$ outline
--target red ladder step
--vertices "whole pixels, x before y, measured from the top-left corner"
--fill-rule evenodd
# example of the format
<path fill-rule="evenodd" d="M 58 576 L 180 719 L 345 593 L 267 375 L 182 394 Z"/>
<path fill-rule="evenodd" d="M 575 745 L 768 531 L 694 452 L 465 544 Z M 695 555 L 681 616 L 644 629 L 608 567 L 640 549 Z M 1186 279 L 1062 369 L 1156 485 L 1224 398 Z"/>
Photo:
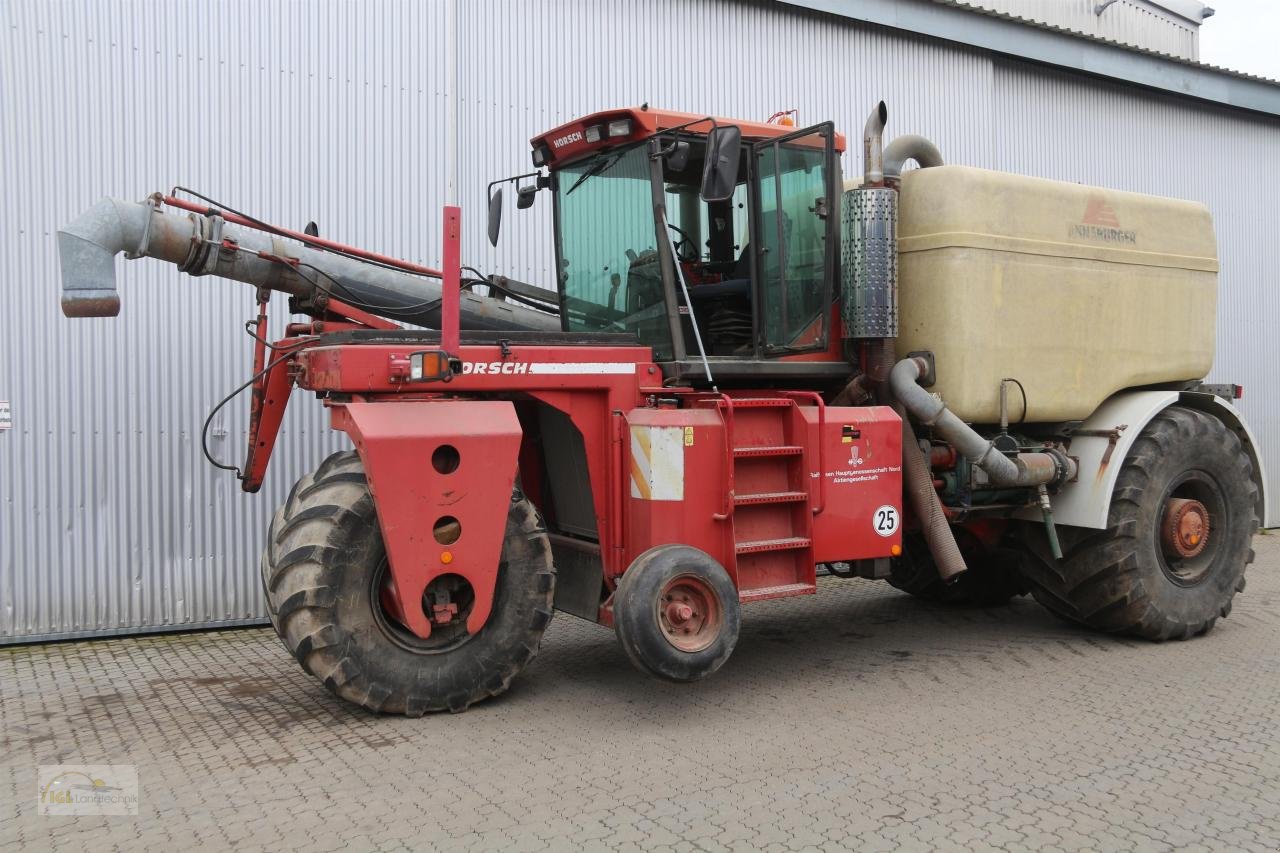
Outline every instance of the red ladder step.
<path fill-rule="evenodd" d="M 739 447 L 733 450 L 734 458 L 749 458 L 781 456 L 795 456 L 803 454 L 803 447 L 796 445 L 778 445 L 774 446 Z"/>
<path fill-rule="evenodd" d="M 777 492 L 734 495 L 734 504 L 738 506 L 788 503 L 806 501 L 809 493 L 801 491 L 783 491 Z"/>
<path fill-rule="evenodd" d="M 802 583 L 796 583 L 745 590 L 740 592 L 740 601 L 744 603 L 806 594 L 815 594 L 816 586 L 812 584 Z"/>
<path fill-rule="evenodd" d="M 745 541 L 737 543 L 735 550 L 738 555 L 791 550 L 797 550 L 809 548 L 811 544 L 811 539 L 799 537 L 788 537 L 782 538 L 765 540 Z"/>

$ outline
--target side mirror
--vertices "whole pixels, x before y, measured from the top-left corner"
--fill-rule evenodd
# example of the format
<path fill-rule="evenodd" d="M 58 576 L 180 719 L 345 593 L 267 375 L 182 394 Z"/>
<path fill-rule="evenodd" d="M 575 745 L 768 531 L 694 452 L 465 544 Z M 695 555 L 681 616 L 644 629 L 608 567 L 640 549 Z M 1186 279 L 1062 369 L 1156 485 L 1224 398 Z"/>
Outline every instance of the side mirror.
<path fill-rule="evenodd" d="M 536 199 L 536 195 L 539 190 L 539 186 L 535 183 L 518 187 L 517 192 L 517 208 L 522 210 L 530 208 Z"/>
<path fill-rule="evenodd" d="M 733 125 L 716 126 L 708 135 L 701 191 L 701 197 L 704 202 L 718 202 L 730 199 L 736 186 L 741 152 L 741 129 Z"/>
<path fill-rule="evenodd" d="M 503 193 L 501 187 L 496 187 L 492 192 L 489 199 L 487 228 L 488 238 L 492 246 L 496 247 L 498 240 L 502 216 L 502 199 Z"/>

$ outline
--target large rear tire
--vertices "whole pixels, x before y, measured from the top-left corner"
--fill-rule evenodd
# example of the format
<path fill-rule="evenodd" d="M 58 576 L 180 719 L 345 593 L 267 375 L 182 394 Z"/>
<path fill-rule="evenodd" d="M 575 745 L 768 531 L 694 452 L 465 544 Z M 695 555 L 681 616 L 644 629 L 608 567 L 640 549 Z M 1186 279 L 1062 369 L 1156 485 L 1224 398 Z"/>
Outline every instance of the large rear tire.
<path fill-rule="evenodd" d="M 1235 594 L 1244 589 L 1244 571 L 1255 556 L 1250 544 L 1257 527 L 1257 489 L 1253 481 L 1251 462 L 1238 437 L 1220 421 L 1200 411 L 1172 406 L 1155 417 L 1136 440 L 1121 468 L 1112 497 L 1107 529 L 1099 531 L 1064 530 L 1065 559 L 1057 562 L 1045 553 L 1042 528 L 1028 526 L 1026 533 L 1031 558 L 1024 563 L 1024 573 L 1037 600 L 1058 615 L 1102 631 L 1132 635 L 1156 641 L 1187 639 L 1205 633 L 1230 613 Z"/>
<path fill-rule="evenodd" d="M 382 603 L 387 573 L 386 554 L 367 480 L 359 456 L 352 450 L 329 456 L 314 473 L 301 478 L 274 517 L 262 563 L 262 576 L 272 622 L 285 645 L 303 667 L 336 695 L 372 711 L 417 716 L 432 710 L 462 711 L 475 702 L 504 693 L 517 673 L 534 658 L 552 613 L 554 574 L 549 543 L 535 507 L 516 490 L 511 498 L 493 607 L 488 621 L 476 635 L 467 635 L 461 619 L 435 629 L 426 641 L 406 631 Z"/>

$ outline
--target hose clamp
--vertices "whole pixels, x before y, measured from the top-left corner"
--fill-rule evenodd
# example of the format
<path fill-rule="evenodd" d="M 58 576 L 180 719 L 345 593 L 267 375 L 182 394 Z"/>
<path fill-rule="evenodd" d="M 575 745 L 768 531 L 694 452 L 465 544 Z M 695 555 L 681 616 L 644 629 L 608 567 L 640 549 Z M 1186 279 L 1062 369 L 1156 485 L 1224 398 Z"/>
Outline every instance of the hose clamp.
<path fill-rule="evenodd" d="M 134 260 L 148 256 L 150 235 L 151 236 L 153 218 L 160 213 L 163 202 L 163 195 L 156 191 L 141 202 L 150 208 L 144 224 L 142 236 L 136 248 L 124 251 L 124 257 L 130 260 Z"/>
<path fill-rule="evenodd" d="M 193 225 L 190 251 L 186 259 L 178 266 L 179 270 L 193 276 L 200 276 L 212 273 L 216 268 L 218 260 L 218 251 L 221 247 L 224 219 L 217 214 L 204 215 L 193 213 L 189 215 Z"/>

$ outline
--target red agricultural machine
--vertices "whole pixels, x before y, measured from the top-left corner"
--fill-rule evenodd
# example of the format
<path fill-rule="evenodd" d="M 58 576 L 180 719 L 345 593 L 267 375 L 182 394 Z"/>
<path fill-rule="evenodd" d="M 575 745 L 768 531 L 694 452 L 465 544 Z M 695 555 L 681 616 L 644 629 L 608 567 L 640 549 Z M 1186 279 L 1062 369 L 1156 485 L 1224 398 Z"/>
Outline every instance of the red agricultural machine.
<path fill-rule="evenodd" d="M 315 393 L 354 448 L 331 456 L 299 481 L 272 520 L 261 572 L 273 625 L 302 666 L 338 695 L 372 710 L 413 715 L 442 708 L 457 711 L 503 691 L 534 656 L 554 608 L 614 629 L 628 657 L 646 673 L 683 682 L 714 673 L 735 648 L 743 603 L 815 593 L 817 573 L 885 580 L 917 597 L 994 604 L 1027 592 L 1060 616 L 1103 630 L 1162 640 L 1200 635 L 1231 610 L 1263 515 L 1265 479 L 1248 427 L 1229 401 L 1239 389 L 1202 383 L 1212 359 L 1218 260 L 1209 214 L 1201 205 L 944 164 L 936 146 L 915 135 L 881 145 L 887 111 L 881 103 L 866 122 L 862 181 L 842 182 L 843 139 L 828 122 L 803 129 L 638 108 L 592 114 L 532 139 L 533 173 L 490 185 L 489 238 L 498 243 L 505 184 L 515 183 L 520 209 L 548 194 L 555 213 L 555 290 L 469 274 L 459 258 L 460 211 L 447 207 L 440 272 L 265 224 L 216 204 L 157 194 L 139 204 L 105 199 L 58 233 L 67 316 L 111 316 L 119 311 L 113 256 L 161 258 L 189 273 L 234 279 L 257 287 L 256 350 L 247 459 L 236 472 L 247 492 L 259 488 L 293 386 Z M 266 301 L 271 290 L 287 292 L 295 316 L 283 339 L 267 341 Z"/>

